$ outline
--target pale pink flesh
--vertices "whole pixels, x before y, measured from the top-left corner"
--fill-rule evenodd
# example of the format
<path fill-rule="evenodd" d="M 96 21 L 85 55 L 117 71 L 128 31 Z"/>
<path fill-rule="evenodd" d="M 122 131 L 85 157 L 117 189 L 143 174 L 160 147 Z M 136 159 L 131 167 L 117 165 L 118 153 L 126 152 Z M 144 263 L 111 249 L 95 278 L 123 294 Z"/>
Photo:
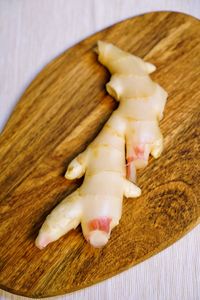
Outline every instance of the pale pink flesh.
<path fill-rule="evenodd" d="M 100 217 L 102 218 L 97 218 L 92 220 L 89 222 L 88 223 L 89 235 L 88 233 L 87 239 L 91 245 L 98 248 L 104 246 L 108 241 L 110 233 L 110 224 L 112 220 L 111 218 L 107 217 Z"/>
<path fill-rule="evenodd" d="M 136 180 L 136 169 L 142 168 L 146 166 L 148 162 L 149 152 L 149 146 L 146 144 L 140 144 L 138 145 L 130 147 L 130 145 L 127 150 L 127 159 L 126 171 L 127 179 L 128 179 L 133 182 L 137 181 Z"/>
<path fill-rule="evenodd" d="M 110 224 L 112 219 L 107 217 L 102 217 L 100 218 L 94 219 L 89 222 L 88 225 L 89 231 L 95 230 L 99 230 L 103 231 L 107 233 L 110 231 Z"/>
<path fill-rule="evenodd" d="M 37 237 L 36 242 L 36 246 L 40 249 L 42 250 L 43 249 L 50 243 L 53 242 L 47 237 L 45 237 L 44 233 L 43 236 L 40 237 L 40 236 Z"/>

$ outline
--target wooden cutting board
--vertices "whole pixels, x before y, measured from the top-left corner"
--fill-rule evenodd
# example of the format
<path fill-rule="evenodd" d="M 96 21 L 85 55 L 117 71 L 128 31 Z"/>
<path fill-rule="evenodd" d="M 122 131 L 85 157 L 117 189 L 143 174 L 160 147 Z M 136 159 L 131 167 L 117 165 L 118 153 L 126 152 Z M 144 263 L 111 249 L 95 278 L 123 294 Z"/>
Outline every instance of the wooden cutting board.
<path fill-rule="evenodd" d="M 200 213 L 199 183 L 200 179 L 199 165 L 200 85 L 200 24 L 195 18 L 178 13 L 160 12 L 143 15 L 121 22 L 86 39 L 68 50 L 45 67 L 24 93 L 8 122 L 0 138 L 0 215 L 1 219 L 0 242 L 0 287 L 14 293 L 31 297 L 44 297 L 67 293 L 90 285 L 110 277 L 152 256 L 173 243 L 199 223 Z M 122 48 L 151 62 L 157 66 L 157 70 L 151 77 L 168 91 L 169 95 L 161 128 L 165 138 L 165 147 L 162 157 L 157 160 L 150 159 L 149 165 L 138 174 L 138 183 L 144 193 L 137 199 L 124 199 L 123 214 L 120 225 L 113 231 L 109 243 L 102 249 L 94 249 L 84 240 L 79 227 L 41 251 L 35 247 L 34 242 L 40 227 L 46 216 L 54 206 L 81 184 L 81 180 L 67 181 L 63 175 L 71 159 L 84 149 L 100 130 L 116 106 L 116 102 L 105 92 L 105 85 L 109 78 L 109 73 L 97 61 L 97 55 L 92 51 L 98 39 L 111 42 Z"/>

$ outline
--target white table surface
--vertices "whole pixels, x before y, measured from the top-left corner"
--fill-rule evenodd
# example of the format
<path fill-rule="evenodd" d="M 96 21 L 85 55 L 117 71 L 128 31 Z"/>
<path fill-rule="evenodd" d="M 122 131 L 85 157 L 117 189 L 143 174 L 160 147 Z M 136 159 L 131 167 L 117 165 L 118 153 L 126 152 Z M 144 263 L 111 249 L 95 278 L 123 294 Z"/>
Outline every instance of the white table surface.
<path fill-rule="evenodd" d="M 161 1 L 155 0 L 65 0 L 0 0 L 0 128 L 1 130 L 15 104 L 24 90 L 38 72 L 43 68 L 46 63 L 66 49 L 89 35 L 119 21 L 141 13 L 162 10 L 171 10 L 184 12 L 200 18 L 200 0 L 194 0 Z M 101 283 L 77 292 L 50 299 L 83 300 L 106 300 L 110 299 L 115 300 L 127 299 L 134 300 L 200 300 L 200 225 L 172 246 L 155 256 L 123 273 Z M 25 297 L 16 296 L 0 290 L 0 299 L 5 300 L 13 299 L 14 300 L 25 299 Z"/>

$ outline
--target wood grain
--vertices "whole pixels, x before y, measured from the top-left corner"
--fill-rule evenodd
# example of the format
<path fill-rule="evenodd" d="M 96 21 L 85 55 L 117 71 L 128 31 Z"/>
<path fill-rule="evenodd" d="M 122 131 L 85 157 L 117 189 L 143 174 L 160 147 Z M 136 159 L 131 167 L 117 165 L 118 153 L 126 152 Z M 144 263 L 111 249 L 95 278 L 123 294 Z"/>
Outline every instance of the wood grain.
<path fill-rule="evenodd" d="M 200 218 L 199 179 L 199 142 L 199 101 L 200 71 L 198 67 L 200 60 L 200 49 L 199 22 L 193 18 L 185 15 L 173 13 L 152 13 L 127 20 L 92 36 L 67 51 L 48 65 L 35 79 L 23 95 L 0 138 L 0 154 L 1 172 L 0 177 L 1 199 L 1 272 L 0 283 L 2 288 L 23 295 L 33 297 L 43 297 L 61 294 L 85 287 L 114 275 L 164 249 L 182 236 L 197 224 Z M 151 77 L 163 86 L 169 93 L 169 98 L 165 112 L 165 117 L 160 126 L 165 137 L 165 151 L 159 160 L 151 160 L 145 171 L 140 172 L 138 182 L 143 191 L 143 196 L 136 200 L 125 199 L 121 223 L 113 232 L 109 244 L 101 250 L 91 248 L 83 239 L 80 228 L 70 233 L 41 252 L 34 245 L 34 240 L 45 217 L 55 205 L 80 184 L 81 180 L 70 182 L 63 179 L 63 174 L 69 161 L 82 150 L 94 138 L 116 106 L 115 102 L 107 95 L 104 87 L 110 76 L 97 62 L 96 56 L 92 51 L 97 39 L 109 41 L 156 64 L 159 70 Z"/>

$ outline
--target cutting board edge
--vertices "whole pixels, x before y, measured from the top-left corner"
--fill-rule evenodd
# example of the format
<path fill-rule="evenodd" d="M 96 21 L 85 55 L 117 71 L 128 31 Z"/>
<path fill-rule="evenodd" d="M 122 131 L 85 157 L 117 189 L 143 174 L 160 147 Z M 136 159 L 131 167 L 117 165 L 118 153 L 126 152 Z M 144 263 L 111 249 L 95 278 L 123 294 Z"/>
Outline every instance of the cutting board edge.
<path fill-rule="evenodd" d="M 116 273 L 114 272 L 109 274 L 109 276 L 106 276 L 92 283 L 87 284 L 83 286 L 76 288 L 69 289 L 65 291 L 59 291 L 52 294 L 45 294 L 45 296 L 41 295 L 24 293 L 16 291 L 11 288 L 5 287 L 6 286 L 0 284 L 0 289 L 1 289 L 12 294 L 21 296 L 26 297 L 32 299 L 36 299 L 54 297 L 72 293 L 76 292 L 89 287 L 95 284 L 97 284 L 114 277 L 124 272 L 124 271 L 128 271 L 131 268 L 151 258 L 169 248 L 174 244 L 179 241 L 183 238 L 191 231 L 199 225 L 200 225 L 200 216 L 198 216 L 197 219 L 190 223 L 186 229 L 183 234 L 178 234 L 175 239 L 174 237 L 170 240 L 165 241 L 156 248 L 143 257 L 135 263 L 131 264 L 126 267 L 122 268 Z"/>
<path fill-rule="evenodd" d="M 15 105 L 1 131 L 0 132 L 0 137 L 5 133 L 3 132 L 7 129 L 7 125 L 9 125 L 10 119 L 11 119 L 13 114 L 14 114 L 20 100 L 24 97 L 26 92 L 39 77 L 44 71 L 47 71 L 48 67 L 59 59 L 72 49 L 77 46 L 77 47 L 81 45 L 81 43 L 90 38 L 94 38 L 97 34 L 102 34 L 100 33 L 108 30 L 116 25 L 117 25 L 136 17 L 140 17 L 151 14 L 160 13 L 177 14 L 186 16 L 196 20 L 196 21 L 200 22 L 200 20 L 197 18 L 189 14 L 183 12 L 172 10 L 162 10 L 160 11 L 153 11 L 139 14 L 133 17 L 133 16 L 124 19 L 118 22 L 116 22 L 106 27 L 101 29 L 101 30 L 96 32 L 91 35 L 86 35 L 88 36 L 84 37 L 76 43 L 73 44 L 68 48 L 54 56 L 46 63 L 42 66 L 38 72 L 30 81 L 27 85 L 26 87 L 17 100 Z M 88 51 L 87 49 L 86 52 Z"/>

